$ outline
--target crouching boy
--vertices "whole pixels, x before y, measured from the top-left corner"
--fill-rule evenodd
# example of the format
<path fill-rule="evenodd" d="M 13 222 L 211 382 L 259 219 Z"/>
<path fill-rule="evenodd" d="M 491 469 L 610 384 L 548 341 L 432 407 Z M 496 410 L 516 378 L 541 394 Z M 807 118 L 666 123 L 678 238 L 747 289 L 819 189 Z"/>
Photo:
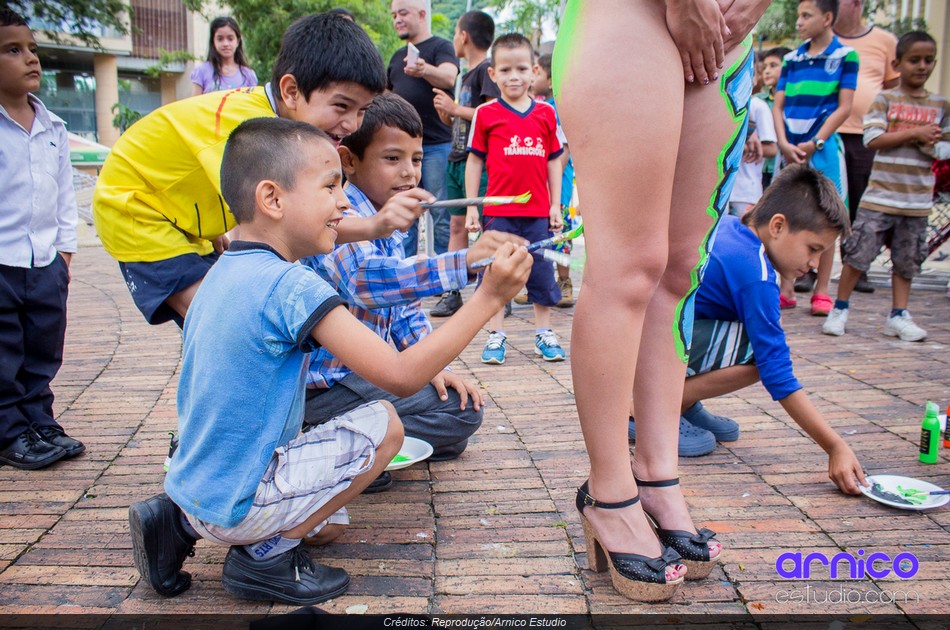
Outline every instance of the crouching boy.
<path fill-rule="evenodd" d="M 190 587 L 190 575 L 180 569 L 198 538 L 230 546 L 223 568 L 223 588 L 238 597 L 303 605 L 321 602 L 345 592 L 349 579 L 345 571 L 314 563 L 300 544 L 305 537 L 318 536 L 328 523 L 347 523 L 345 505 L 383 471 L 402 445 L 403 429 L 391 403 L 370 402 L 302 434 L 308 354 L 322 345 L 373 384 L 403 396 L 421 389 L 464 349 L 481 327 L 525 282 L 532 266 L 530 254 L 509 244 L 500 247 L 483 288 L 438 331 L 400 353 L 351 315 L 334 289 L 310 269 L 295 263 L 299 258 L 332 252 L 347 199 L 342 190 L 342 172 L 338 154 L 328 135 L 309 124 L 272 117 L 245 121 L 230 135 L 221 166 L 221 191 L 241 229 L 241 236 L 210 270 L 196 293 L 184 325 L 183 359 L 178 396 L 180 444 L 165 481 L 166 493 L 130 506 L 130 525 L 136 566 L 144 579 L 160 594 L 173 597 Z"/>

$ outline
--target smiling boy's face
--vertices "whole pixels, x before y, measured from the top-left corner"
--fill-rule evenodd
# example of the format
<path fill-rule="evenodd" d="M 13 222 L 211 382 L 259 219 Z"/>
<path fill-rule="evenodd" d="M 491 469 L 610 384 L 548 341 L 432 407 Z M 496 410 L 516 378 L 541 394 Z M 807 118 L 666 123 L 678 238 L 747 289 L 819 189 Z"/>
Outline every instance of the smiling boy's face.
<path fill-rule="evenodd" d="M 0 91 L 3 97 L 15 99 L 24 97 L 27 93 L 36 91 L 40 88 L 41 74 L 40 62 L 37 53 L 38 48 L 31 30 L 25 26 L 14 26 L 0 26 Z"/>
<path fill-rule="evenodd" d="M 423 151 L 421 137 L 414 137 L 402 130 L 391 126 L 383 126 L 376 131 L 371 141 L 364 151 L 362 159 L 357 157 L 347 149 L 342 149 L 345 172 L 349 180 L 362 191 L 378 210 L 394 195 L 416 187 L 421 178 Z"/>
<path fill-rule="evenodd" d="M 376 94 L 356 82 L 334 82 L 323 88 L 313 90 L 305 100 L 297 89 L 296 80 L 289 74 L 281 79 L 282 99 L 282 109 L 281 116 L 293 120 L 306 122 L 327 133 L 337 146 L 343 138 L 359 128 L 366 110 Z"/>
<path fill-rule="evenodd" d="M 501 48 L 493 52 L 493 63 L 489 69 L 489 75 L 498 86 L 500 91 L 507 101 L 514 101 L 525 95 L 531 85 L 534 78 L 534 64 L 530 48 L 526 46 L 519 46 L 515 48 Z"/>
<path fill-rule="evenodd" d="M 311 255 L 329 253 L 334 249 L 337 236 L 336 227 L 349 204 L 342 190 L 342 173 L 339 157 L 334 147 L 326 140 L 312 140 L 301 146 L 303 155 L 301 162 L 304 166 L 298 171 L 293 189 L 280 192 L 283 216 L 284 239 L 290 247 L 292 260 Z"/>

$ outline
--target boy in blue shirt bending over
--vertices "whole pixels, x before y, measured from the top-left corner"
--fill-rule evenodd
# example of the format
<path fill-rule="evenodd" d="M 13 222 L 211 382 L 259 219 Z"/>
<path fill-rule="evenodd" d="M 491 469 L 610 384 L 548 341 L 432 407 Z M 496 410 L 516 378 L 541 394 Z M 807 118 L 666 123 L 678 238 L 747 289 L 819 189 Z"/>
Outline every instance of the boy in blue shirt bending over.
<path fill-rule="evenodd" d="M 173 597 L 190 587 L 191 576 L 180 569 L 199 537 L 231 547 L 224 563 L 223 586 L 230 594 L 247 599 L 278 601 L 296 605 L 314 604 L 344 593 L 350 580 L 345 571 L 313 563 L 300 545 L 304 537 L 318 536 L 326 524 L 346 522 L 345 505 L 383 471 L 402 445 L 404 430 L 392 405 L 384 400 L 367 404 L 302 433 L 308 354 L 322 345 L 372 383 L 405 397 L 423 387 L 465 348 L 489 317 L 516 293 L 530 274 L 531 255 L 509 243 L 501 247 L 481 289 L 439 330 L 403 352 L 397 352 L 348 312 L 335 289 L 297 259 L 332 252 L 347 200 L 343 193 L 340 160 L 330 136 L 305 122 L 260 117 L 242 123 L 230 134 L 221 164 L 221 191 L 239 226 L 241 238 L 213 265 L 197 291 L 185 321 L 182 366 L 178 395 L 180 445 L 167 474 L 164 493 L 130 506 L 130 525 L 135 563 L 142 577 L 160 594 Z"/>
<path fill-rule="evenodd" d="M 432 333 L 432 326 L 421 306 L 421 298 L 464 288 L 475 276 L 468 266 L 492 254 L 504 241 L 526 246 L 526 239 L 496 231 L 486 232 L 472 247 L 431 257 L 405 257 L 402 244 L 407 234 L 397 231 L 385 238 L 342 244 L 331 253 L 303 260 L 334 287 L 349 305 L 351 313 L 384 339 L 403 351 Z M 433 460 L 448 460 L 459 456 L 482 421 L 482 396 L 477 385 L 445 370 L 433 379 L 430 385 L 406 398 L 389 394 L 357 374 L 326 348 L 319 348 L 312 357 L 308 382 L 307 422 L 319 424 L 372 400 L 387 400 L 393 404 L 402 421 L 406 435 L 427 441 L 434 447 Z M 420 188 L 422 153 L 422 120 L 409 102 L 394 93 L 385 93 L 374 98 L 358 130 L 344 139 L 339 150 L 347 183 L 344 189 L 351 206 L 350 215 L 369 219 L 386 206 L 398 205 L 411 209 L 422 201 L 434 200 L 434 196 Z M 367 491 L 384 490 L 392 482 L 388 472 L 370 486 Z"/>
<path fill-rule="evenodd" d="M 812 404 L 793 373 L 792 359 L 781 324 L 777 277 L 796 277 L 815 264 L 822 253 L 832 247 L 840 234 L 849 232 L 848 212 L 830 180 L 804 164 L 783 168 L 759 201 L 742 219 L 728 214 L 721 219 L 714 238 L 705 274 L 696 295 L 693 331 L 682 409 L 693 417 L 706 416 L 709 421 L 702 426 L 723 428 L 734 421 L 711 414 L 703 408 L 701 400 L 734 392 L 761 380 L 773 399 L 779 401 L 789 415 L 829 455 L 829 476 L 843 493 L 859 494 L 858 481 L 865 485 L 862 469 L 852 450 Z"/>

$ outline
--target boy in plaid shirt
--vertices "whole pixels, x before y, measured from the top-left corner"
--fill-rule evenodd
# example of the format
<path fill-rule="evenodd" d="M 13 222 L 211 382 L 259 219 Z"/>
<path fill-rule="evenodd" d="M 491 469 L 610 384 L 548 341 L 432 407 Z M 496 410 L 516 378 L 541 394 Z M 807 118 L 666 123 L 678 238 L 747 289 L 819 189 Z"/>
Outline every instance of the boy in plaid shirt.
<path fill-rule="evenodd" d="M 523 245 L 525 239 L 498 232 L 488 232 L 471 248 L 427 258 L 404 257 L 402 243 L 407 235 L 398 231 L 385 238 L 342 245 L 329 254 L 303 259 L 344 296 L 351 312 L 384 339 L 403 351 L 433 331 L 419 299 L 463 288 L 476 277 L 468 266 L 492 254 L 503 241 Z M 434 447 L 433 460 L 447 460 L 459 456 L 482 421 L 482 397 L 478 386 L 446 369 L 423 390 L 402 399 L 374 386 L 352 371 L 323 347 L 311 359 L 305 422 L 316 425 L 369 401 L 386 400 L 393 404 L 404 425 L 406 435 L 427 441 Z M 390 92 L 377 96 L 367 111 L 360 129 L 343 140 L 340 150 L 343 167 L 348 181 L 345 190 L 354 216 L 370 217 L 387 205 L 398 205 L 410 209 L 435 197 L 417 186 L 421 175 L 422 145 L 422 122 L 413 107 L 404 99 Z M 369 489 L 379 491 L 388 488 L 392 480 L 386 472 Z"/>

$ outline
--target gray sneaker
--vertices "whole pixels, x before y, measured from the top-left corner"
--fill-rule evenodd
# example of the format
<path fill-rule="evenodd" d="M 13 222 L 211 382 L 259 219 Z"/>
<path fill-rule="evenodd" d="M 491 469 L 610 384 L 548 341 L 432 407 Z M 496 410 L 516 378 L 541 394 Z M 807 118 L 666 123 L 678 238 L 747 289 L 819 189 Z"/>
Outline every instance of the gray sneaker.
<path fill-rule="evenodd" d="M 440 301 L 430 310 L 430 316 L 437 317 L 449 317 L 459 310 L 463 304 L 463 301 L 459 291 L 449 291 L 442 294 Z"/>

